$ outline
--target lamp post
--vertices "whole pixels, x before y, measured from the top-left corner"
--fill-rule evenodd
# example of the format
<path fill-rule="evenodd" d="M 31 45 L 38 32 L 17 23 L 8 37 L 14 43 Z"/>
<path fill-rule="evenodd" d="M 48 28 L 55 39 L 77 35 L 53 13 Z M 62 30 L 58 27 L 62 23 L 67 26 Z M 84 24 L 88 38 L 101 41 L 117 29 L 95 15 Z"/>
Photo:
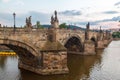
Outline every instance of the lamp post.
<path fill-rule="evenodd" d="M 13 12 L 14 22 L 14 30 L 13 30 L 15 34 L 15 29 L 16 27 L 15 22 L 15 18 L 16 14 L 14 13 Z"/>

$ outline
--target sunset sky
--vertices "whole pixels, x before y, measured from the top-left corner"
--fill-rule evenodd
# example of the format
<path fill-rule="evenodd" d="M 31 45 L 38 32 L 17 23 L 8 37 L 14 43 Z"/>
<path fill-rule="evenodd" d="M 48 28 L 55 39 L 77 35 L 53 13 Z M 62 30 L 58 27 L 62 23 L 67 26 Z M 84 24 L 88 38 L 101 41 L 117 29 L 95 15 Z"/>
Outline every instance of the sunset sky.
<path fill-rule="evenodd" d="M 93 28 L 97 28 L 100 26 L 102 26 L 102 28 L 119 28 L 120 26 L 117 25 L 119 25 L 120 15 L 120 0 L 0 0 L 0 24 L 4 25 L 13 26 L 13 12 L 17 13 L 16 14 L 16 25 L 19 26 L 24 26 L 25 24 L 25 18 L 31 16 L 32 16 L 32 22 L 33 26 L 36 22 L 36 21 L 40 21 L 42 25 L 43 24 L 50 24 L 50 18 L 54 11 L 57 10 L 58 12 L 59 22 L 62 23 L 64 22 L 68 24 L 71 24 L 83 27 L 85 27 L 85 24 L 90 21 L 92 29 Z"/>

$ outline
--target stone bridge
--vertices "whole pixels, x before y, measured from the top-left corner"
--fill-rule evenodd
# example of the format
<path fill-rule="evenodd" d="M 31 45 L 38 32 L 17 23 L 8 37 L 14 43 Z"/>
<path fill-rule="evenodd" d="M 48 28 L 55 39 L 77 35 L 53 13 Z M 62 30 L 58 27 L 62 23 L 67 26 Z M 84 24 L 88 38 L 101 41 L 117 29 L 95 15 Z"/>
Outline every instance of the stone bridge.
<path fill-rule="evenodd" d="M 69 71 L 67 65 L 67 53 L 75 54 L 88 55 L 95 55 L 97 49 L 103 49 L 110 43 L 111 39 L 111 34 L 108 32 L 104 32 L 100 29 L 98 32 L 90 30 L 90 26 L 89 22 L 86 26 L 86 30 L 85 31 L 81 30 L 62 29 L 59 28 L 59 22 L 57 17 L 57 13 L 55 10 L 55 17 L 52 16 L 51 19 L 51 28 L 47 29 L 39 29 L 33 28 L 30 26 L 25 27 L 27 28 L 16 28 L 14 33 L 14 31 L 13 28 L 0 28 L 0 44 L 8 47 L 14 51 L 15 51 L 19 58 L 19 68 L 22 68 L 36 73 L 45 75 L 48 74 L 57 74 L 66 73 Z"/>

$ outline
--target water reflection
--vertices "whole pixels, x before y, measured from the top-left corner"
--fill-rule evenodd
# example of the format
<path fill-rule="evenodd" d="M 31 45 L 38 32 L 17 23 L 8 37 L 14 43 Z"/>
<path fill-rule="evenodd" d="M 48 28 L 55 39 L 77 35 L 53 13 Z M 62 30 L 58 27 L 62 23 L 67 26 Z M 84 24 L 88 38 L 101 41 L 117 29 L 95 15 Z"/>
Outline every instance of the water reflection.
<path fill-rule="evenodd" d="M 21 74 L 19 74 L 19 70 L 17 66 L 18 62 L 17 56 L 0 56 L 0 80 L 17 80 L 21 77 L 17 77 Z"/>
<path fill-rule="evenodd" d="M 3 56 L 1 57 L 0 58 L 0 65 L 1 69 L 4 69 L 5 65 L 5 64 L 7 57 Z"/>
<path fill-rule="evenodd" d="M 120 76 L 120 59 L 119 55 L 120 57 L 119 51 L 120 53 L 120 41 L 114 41 L 103 51 L 99 51 L 98 50 L 97 55 L 91 56 L 89 56 L 73 55 L 69 53 L 68 54 L 68 67 L 70 71 L 68 74 L 60 75 L 56 75 L 44 76 L 33 73 L 29 71 L 23 70 L 19 70 L 18 67 L 18 58 L 15 56 L 0 56 L 0 80 L 118 80 L 120 79 L 119 74 Z"/>

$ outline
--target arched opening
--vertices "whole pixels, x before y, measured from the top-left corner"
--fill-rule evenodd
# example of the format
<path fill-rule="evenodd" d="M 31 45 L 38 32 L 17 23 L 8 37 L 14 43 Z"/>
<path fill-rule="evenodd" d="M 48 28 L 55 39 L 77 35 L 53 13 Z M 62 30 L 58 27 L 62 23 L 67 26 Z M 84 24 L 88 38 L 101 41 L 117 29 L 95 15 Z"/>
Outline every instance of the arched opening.
<path fill-rule="evenodd" d="M 68 39 L 64 46 L 66 47 L 68 51 L 81 52 L 83 51 L 83 46 L 80 39 L 77 37 L 72 37 Z"/>
<path fill-rule="evenodd" d="M 95 45 L 95 47 L 97 47 L 97 41 L 94 36 L 93 38 L 92 36 L 91 41 L 93 41 Z"/>
<path fill-rule="evenodd" d="M 90 39 L 94 42 L 96 42 L 96 41 L 95 37 L 93 37 Z"/>
<path fill-rule="evenodd" d="M 0 39 L 0 45 L 2 45 L 6 46 L 12 50 L 16 53 L 19 59 L 19 63 L 21 63 L 29 66 L 33 66 L 33 67 L 38 65 L 39 63 L 38 62 L 37 53 L 35 49 L 28 45 L 22 42 L 13 40 L 5 39 Z"/>

